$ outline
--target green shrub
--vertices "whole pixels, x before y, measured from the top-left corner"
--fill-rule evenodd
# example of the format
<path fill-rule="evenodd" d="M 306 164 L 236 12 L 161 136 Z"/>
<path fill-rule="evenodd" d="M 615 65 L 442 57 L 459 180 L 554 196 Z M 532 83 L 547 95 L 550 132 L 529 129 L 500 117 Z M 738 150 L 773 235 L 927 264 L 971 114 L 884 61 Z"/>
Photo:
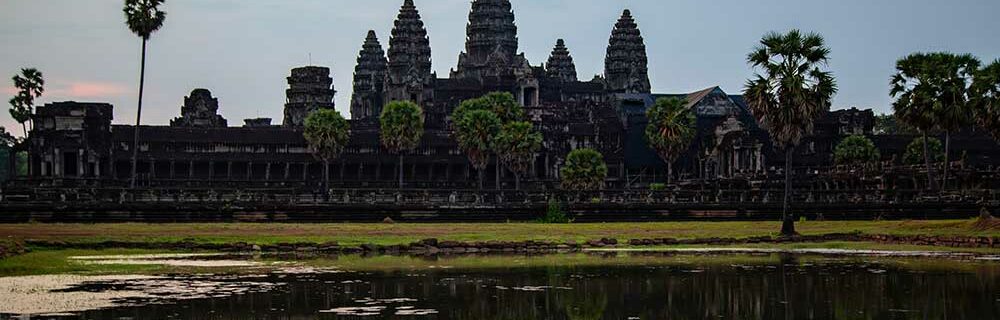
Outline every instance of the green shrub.
<path fill-rule="evenodd" d="M 554 199 L 549 201 L 545 215 L 538 221 L 541 223 L 568 223 L 572 222 L 567 216 L 563 210 L 560 202 Z"/>
<path fill-rule="evenodd" d="M 666 184 L 662 183 L 653 183 L 649 185 L 649 189 L 652 191 L 662 191 L 666 190 Z"/>

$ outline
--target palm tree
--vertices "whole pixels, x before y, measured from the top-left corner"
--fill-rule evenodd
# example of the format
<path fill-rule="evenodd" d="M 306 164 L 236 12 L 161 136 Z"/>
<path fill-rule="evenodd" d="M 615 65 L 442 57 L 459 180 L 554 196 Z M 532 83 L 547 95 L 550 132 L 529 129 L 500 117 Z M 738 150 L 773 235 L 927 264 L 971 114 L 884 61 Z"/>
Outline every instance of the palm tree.
<path fill-rule="evenodd" d="M 924 142 L 928 141 L 927 136 L 932 130 L 942 130 L 946 133 L 945 162 L 945 180 L 947 180 L 947 167 L 950 132 L 961 128 L 970 121 L 972 111 L 968 84 L 972 82 L 972 74 L 978 69 L 979 61 L 970 55 L 957 55 L 949 53 L 915 53 L 901 59 L 896 64 L 897 73 L 891 78 L 891 88 L 890 95 L 896 98 L 894 110 L 898 119 L 908 125 L 920 131 Z M 927 168 L 928 188 L 932 190 L 938 189 L 938 183 L 935 178 L 926 144 L 924 148 L 925 164 Z"/>
<path fill-rule="evenodd" d="M 136 125 L 134 129 L 134 137 L 131 173 L 131 181 L 130 185 L 134 188 L 136 184 L 139 140 L 139 127 L 141 123 L 141 116 L 144 85 L 146 59 L 147 43 L 152 34 L 161 28 L 164 23 L 166 17 L 166 13 L 160 10 L 159 6 L 163 4 L 165 0 L 125 0 L 124 9 L 123 9 L 126 19 L 126 24 L 131 31 L 142 39 L 142 52 L 138 101 L 136 121 Z"/>
<path fill-rule="evenodd" d="M 978 59 L 969 54 L 933 53 L 934 65 L 934 81 L 940 81 L 939 107 L 934 110 L 935 118 L 939 128 L 945 132 L 945 162 L 942 184 L 947 189 L 950 165 L 950 134 L 972 124 L 973 109 L 970 99 L 971 95 L 970 88 L 974 75 L 978 70 L 981 63 Z"/>
<path fill-rule="evenodd" d="M 533 126 L 530 122 L 524 121 L 515 121 L 503 125 L 501 129 L 494 139 L 493 144 L 494 150 L 497 154 L 501 163 L 502 163 L 515 174 L 515 189 L 520 191 L 520 176 L 528 171 L 530 165 L 536 154 L 542 146 L 543 138 L 542 134 L 533 130 Z"/>
<path fill-rule="evenodd" d="M 413 102 L 407 101 L 392 101 L 384 107 L 380 116 L 380 139 L 382 144 L 385 148 L 398 155 L 399 170 L 398 174 L 399 184 L 399 188 L 403 188 L 403 156 L 404 152 L 412 150 L 418 146 L 423 135 L 425 118 L 423 110 L 420 106 Z"/>
<path fill-rule="evenodd" d="M 453 118 L 454 134 L 459 146 L 467 155 L 473 168 L 478 171 L 479 190 L 483 189 L 484 172 L 489 163 L 490 154 L 494 138 L 501 127 L 501 121 L 495 113 L 485 110 L 472 110 L 460 113 L 460 118 Z"/>
<path fill-rule="evenodd" d="M 318 158 L 324 162 L 323 175 L 324 173 L 324 189 L 329 191 L 329 170 L 330 162 L 339 156 L 349 141 L 350 137 L 350 126 L 348 122 L 340 113 L 335 110 L 329 109 L 320 109 L 309 114 L 305 120 L 304 125 L 304 136 L 310 148 Z"/>
<path fill-rule="evenodd" d="M 604 183 L 608 173 L 608 169 L 603 156 L 599 151 L 588 148 L 582 148 L 571 151 L 567 156 L 564 164 L 560 169 L 561 184 L 564 189 L 578 191 L 587 191 L 598 190 L 604 187 Z"/>
<path fill-rule="evenodd" d="M 752 67 L 761 69 L 763 74 L 758 73 L 755 79 L 748 80 L 744 93 L 750 108 L 757 121 L 768 131 L 775 145 L 785 151 L 785 188 L 783 204 L 783 220 L 781 235 L 795 235 L 793 216 L 789 215 L 789 204 L 791 191 L 792 159 L 793 151 L 803 138 L 812 133 L 814 121 L 830 108 L 832 96 L 838 91 L 832 73 L 821 68 L 827 64 L 830 51 L 825 45 L 822 36 L 814 33 L 804 34 L 796 29 L 785 34 L 771 33 L 764 36 L 759 45 L 748 56 L 748 62 Z"/>
<path fill-rule="evenodd" d="M 667 165 L 667 183 L 672 182 L 673 174 L 673 164 L 690 146 L 695 134 L 696 117 L 690 109 L 686 107 L 686 100 L 674 98 L 660 98 L 647 112 L 648 124 L 645 133 L 649 146 L 655 150 L 660 157 Z"/>
<path fill-rule="evenodd" d="M 986 130 L 992 135 L 995 140 L 1000 141 L 1000 58 L 977 72 L 972 87 L 972 100 L 974 109 L 974 113 L 980 127 Z"/>
<path fill-rule="evenodd" d="M 23 68 L 20 75 L 15 75 L 12 79 L 15 87 L 18 91 L 16 95 L 9 101 L 12 107 L 9 111 L 13 119 L 22 125 L 25 141 L 27 141 L 28 131 L 26 123 L 30 122 L 34 109 L 35 99 L 39 98 L 44 92 L 44 79 L 42 73 L 34 68 Z"/>

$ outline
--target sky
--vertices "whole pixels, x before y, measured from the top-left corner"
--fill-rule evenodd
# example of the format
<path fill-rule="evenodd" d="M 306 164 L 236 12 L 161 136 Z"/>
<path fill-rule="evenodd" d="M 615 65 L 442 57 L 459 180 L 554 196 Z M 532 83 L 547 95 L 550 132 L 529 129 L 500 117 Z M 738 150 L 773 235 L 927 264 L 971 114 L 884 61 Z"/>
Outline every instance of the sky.
<path fill-rule="evenodd" d="M 888 80 L 898 58 L 917 51 L 949 51 L 974 54 L 985 62 L 1000 58 L 1000 0 L 754 0 L 512 0 L 519 32 L 520 48 L 534 66 L 545 62 L 557 39 L 564 38 L 583 81 L 603 72 L 603 61 L 611 29 L 624 8 L 631 9 L 646 41 L 651 81 L 654 93 L 686 93 L 718 85 L 729 94 L 738 94 L 752 73 L 744 58 L 766 32 L 798 29 L 822 34 L 832 51 L 829 69 L 835 73 L 840 90 L 834 101 L 834 108 L 860 107 L 889 112 Z M 353 69 L 367 30 L 375 30 L 384 48 L 402 0 L 167 0 L 163 8 L 168 13 L 164 27 L 152 37 L 149 44 L 143 124 L 164 125 L 179 114 L 183 99 L 195 88 L 208 88 L 220 101 L 220 111 L 233 127 L 247 118 L 270 117 L 280 124 L 289 69 L 310 64 L 331 67 L 334 80 L 337 109 L 348 116 Z M 10 77 L 26 66 L 40 69 L 46 78 L 46 91 L 39 103 L 62 101 L 107 102 L 115 106 L 114 123 L 134 123 L 138 86 L 141 41 L 125 27 L 121 0 L 0 0 L 0 89 L 5 101 L 15 94 Z M 464 46 L 470 0 L 415 0 L 431 39 L 433 70 L 445 78 Z M 19 134 L 20 126 L 5 111 L 0 116 L 0 125 Z"/>

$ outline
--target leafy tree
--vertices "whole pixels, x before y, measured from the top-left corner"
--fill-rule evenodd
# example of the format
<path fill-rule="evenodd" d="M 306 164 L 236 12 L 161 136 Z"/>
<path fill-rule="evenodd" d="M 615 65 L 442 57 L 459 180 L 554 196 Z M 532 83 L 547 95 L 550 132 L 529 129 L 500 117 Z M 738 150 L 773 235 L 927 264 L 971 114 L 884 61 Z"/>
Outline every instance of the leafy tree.
<path fill-rule="evenodd" d="M 787 235 L 795 235 L 793 216 L 789 214 L 789 202 L 791 191 L 792 157 L 794 149 L 804 137 L 812 133 L 815 120 L 830 108 L 832 96 L 838 91 L 832 73 L 821 68 L 827 64 L 830 51 L 826 46 L 823 37 L 814 33 L 804 34 L 796 29 L 785 34 L 771 33 L 765 35 L 758 46 L 748 56 L 748 62 L 752 67 L 761 69 L 763 74 L 758 73 L 755 79 L 748 80 L 744 94 L 752 112 L 759 122 L 769 133 L 776 146 L 785 151 L 785 191 L 783 205 L 783 221 L 781 233 Z"/>
<path fill-rule="evenodd" d="M 424 126 L 425 116 L 422 108 L 414 102 L 406 101 L 392 101 L 384 107 L 380 116 L 380 137 L 382 145 L 387 149 L 398 155 L 399 170 L 398 174 L 399 180 L 399 188 L 403 188 L 403 154 L 408 151 L 411 151 L 418 147 L 424 132 Z"/>
<path fill-rule="evenodd" d="M 911 142 L 907 147 L 903 157 L 904 163 L 911 165 L 916 165 L 929 159 L 934 162 L 939 162 L 945 159 L 942 142 L 938 139 L 930 137 L 920 137 Z"/>
<path fill-rule="evenodd" d="M 853 135 L 845 138 L 837 144 L 834 150 L 834 156 L 836 164 L 845 165 L 849 165 L 866 164 L 878 161 L 881 157 L 879 150 L 875 146 L 873 142 L 868 138 L 862 135 Z"/>
<path fill-rule="evenodd" d="M 605 180 L 608 174 L 608 168 L 601 153 L 593 149 L 585 148 L 572 150 L 567 157 L 564 164 L 560 170 L 561 179 L 563 188 L 569 190 L 598 190 L 603 188 Z"/>
<path fill-rule="evenodd" d="M 342 152 L 350 139 L 350 126 L 347 120 L 343 118 L 341 114 L 335 110 L 329 109 L 320 109 L 309 114 L 305 120 L 304 127 L 304 136 L 315 156 L 324 161 L 324 188 L 329 190 L 329 168 L 330 162 L 338 157 Z"/>
<path fill-rule="evenodd" d="M 494 138 L 501 128 L 501 122 L 495 113 L 485 110 L 473 110 L 461 113 L 459 118 L 453 118 L 455 134 L 456 139 L 461 150 L 466 153 L 473 167 L 478 171 L 479 185 L 479 189 L 483 189 L 484 172 L 489 163 L 489 158 Z"/>
<path fill-rule="evenodd" d="M 686 100 L 674 98 L 660 98 L 647 112 L 648 124 L 645 130 L 645 136 L 650 147 L 654 149 L 662 160 L 666 162 L 668 174 L 667 182 L 670 183 L 673 176 L 673 164 L 679 156 L 689 149 L 695 134 L 696 117 L 692 111 L 686 107 Z"/>
<path fill-rule="evenodd" d="M 888 135 L 911 134 L 916 134 L 919 132 L 899 121 L 894 114 L 880 114 L 875 116 L 874 123 L 874 133 L 877 135 Z"/>
<path fill-rule="evenodd" d="M 978 71 L 975 76 L 972 87 L 972 99 L 975 117 L 979 125 L 993 136 L 995 140 L 1000 141 L 1000 58 L 992 63 Z"/>
<path fill-rule="evenodd" d="M 146 59 L 147 43 L 153 33 L 159 30 L 163 25 L 167 14 L 159 9 L 165 0 L 125 0 L 123 9 L 126 19 L 126 24 L 131 31 L 142 39 L 142 50 L 140 76 L 139 91 L 136 118 L 136 126 L 134 129 L 134 137 L 133 152 L 131 174 L 131 185 L 134 189 L 136 182 L 139 142 L 139 127 L 141 123 L 141 117 L 143 96 Z"/>
<path fill-rule="evenodd" d="M 44 92 L 44 79 L 42 73 L 33 68 L 23 68 L 20 75 L 16 75 L 12 78 L 15 87 L 18 91 L 14 97 L 9 100 L 11 107 L 9 111 L 13 119 L 22 125 L 24 137 L 27 138 L 28 134 L 27 124 L 31 119 L 31 117 L 34 112 L 35 99 L 39 98 Z"/>
<path fill-rule="evenodd" d="M 526 173 L 530 169 L 530 165 L 538 151 L 541 149 L 543 138 L 542 134 L 535 131 L 532 124 L 526 121 L 518 121 L 505 124 L 494 138 L 493 143 L 494 149 L 498 156 L 501 163 L 515 174 L 515 189 L 520 190 L 520 176 Z"/>
<path fill-rule="evenodd" d="M 524 117 L 524 112 L 523 108 L 516 100 L 512 94 L 505 92 L 491 92 L 481 97 L 463 101 L 455 110 L 452 115 L 454 119 L 459 119 L 463 113 L 475 110 L 484 110 L 494 112 L 503 124 L 514 121 L 521 121 Z"/>

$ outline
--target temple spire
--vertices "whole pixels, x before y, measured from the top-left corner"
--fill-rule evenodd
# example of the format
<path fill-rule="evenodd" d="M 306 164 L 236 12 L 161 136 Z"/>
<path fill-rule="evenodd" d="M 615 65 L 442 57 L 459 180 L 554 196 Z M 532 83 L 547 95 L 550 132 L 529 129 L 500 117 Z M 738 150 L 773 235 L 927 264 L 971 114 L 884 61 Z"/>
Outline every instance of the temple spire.
<path fill-rule="evenodd" d="M 480 78 L 484 76 L 495 76 L 508 73 L 515 68 L 521 67 L 527 62 L 518 52 L 517 26 L 515 24 L 515 17 L 510 0 L 474 0 L 469 15 L 469 22 L 467 26 L 467 35 L 465 52 L 460 54 L 457 71 L 451 76 L 461 78 Z"/>
<path fill-rule="evenodd" d="M 605 64 L 605 75 L 608 88 L 611 92 L 630 93 L 647 93 L 651 91 L 648 73 L 646 48 L 640 31 L 630 11 L 626 9 L 614 27 L 609 42 Z"/>
<path fill-rule="evenodd" d="M 371 29 L 368 33 L 358 57 L 353 80 L 353 92 L 351 104 L 351 119 L 366 120 L 377 119 L 380 114 L 384 99 L 384 87 L 388 65 L 385 54 L 375 32 Z"/>
<path fill-rule="evenodd" d="M 412 0 L 404 0 L 394 25 L 389 43 L 388 56 L 388 76 L 386 82 L 386 102 L 399 100 L 404 101 L 413 101 L 422 105 L 431 100 L 433 80 L 431 69 L 431 49 L 426 29 L 419 13 Z"/>
<path fill-rule="evenodd" d="M 573 82 L 577 81 L 577 74 L 575 65 L 572 56 L 567 48 L 563 39 L 558 39 L 556 44 L 546 64 L 546 71 L 548 76 L 566 82 Z"/>

